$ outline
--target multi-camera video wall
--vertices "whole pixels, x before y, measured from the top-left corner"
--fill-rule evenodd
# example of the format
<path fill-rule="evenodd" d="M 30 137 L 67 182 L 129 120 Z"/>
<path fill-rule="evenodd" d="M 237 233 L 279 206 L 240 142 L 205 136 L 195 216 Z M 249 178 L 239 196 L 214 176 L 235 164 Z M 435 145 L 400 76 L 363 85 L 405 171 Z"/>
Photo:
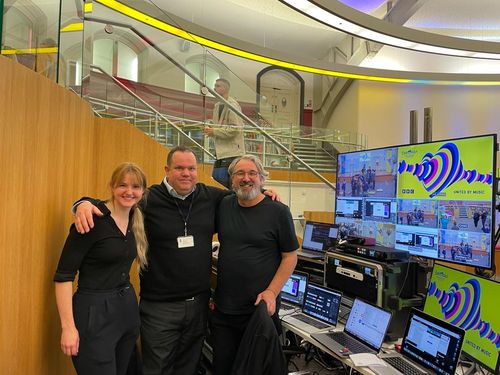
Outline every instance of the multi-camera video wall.
<path fill-rule="evenodd" d="M 403 146 L 391 147 L 342 154 L 338 154 L 336 208 L 336 223 L 340 225 L 341 237 L 356 236 L 374 238 L 377 245 L 409 251 L 413 255 L 483 267 L 491 268 L 494 226 L 494 212 L 496 135 L 482 136 Z"/>

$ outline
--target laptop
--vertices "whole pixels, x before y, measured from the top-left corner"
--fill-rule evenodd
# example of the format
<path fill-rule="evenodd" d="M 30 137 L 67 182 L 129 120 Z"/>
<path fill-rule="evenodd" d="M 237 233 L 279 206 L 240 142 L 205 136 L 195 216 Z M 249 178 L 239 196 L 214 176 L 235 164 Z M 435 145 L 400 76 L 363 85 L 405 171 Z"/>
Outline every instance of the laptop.
<path fill-rule="evenodd" d="M 280 294 L 281 296 L 281 304 L 279 314 L 280 316 L 291 313 L 294 310 L 302 307 L 306 291 L 309 276 L 306 272 L 294 271 L 285 284 L 282 289 Z"/>
<path fill-rule="evenodd" d="M 330 248 L 335 246 L 337 242 L 339 225 L 335 224 L 310 221 L 306 221 L 304 227 L 302 239 L 303 239 L 302 245 L 298 252 L 299 256 L 315 259 L 320 259 L 324 258 L 325 252 Z"/>
<path fill-rule="evenodd" d="M 337 324 L 342 294 L 341 292 L 310 282 L 307 286 L 303 305 L 302 312 L 295 314 L 286 316 L 282 318 L 285 322 L 307 333 L 317 332 L 321 330 L 330 329 Z"/>
<path fill-rule="evenodd" d="M 464 339 L 465 331 L 460 328 L 413 308 L 410 312 L 408 321 L 402 341 L 400 353 L 382 354 L 380 356 L 389 366 L 369 366 L 378 375 L 427 374 L 454 375 L 459 360 L 462 344 Z"/>
<path fill-rule="evenodd" d="M 378 353 L 384 340 L 392 316 L 391 312 L 375 305 L 360 299 L 356 298 L 353 302 L 351 310 L 343 331 L 337 332 L 329 332 L 313 334 L 311 336 L 316 340 L 333 352 L 343 355 L 359 353 Z"/>

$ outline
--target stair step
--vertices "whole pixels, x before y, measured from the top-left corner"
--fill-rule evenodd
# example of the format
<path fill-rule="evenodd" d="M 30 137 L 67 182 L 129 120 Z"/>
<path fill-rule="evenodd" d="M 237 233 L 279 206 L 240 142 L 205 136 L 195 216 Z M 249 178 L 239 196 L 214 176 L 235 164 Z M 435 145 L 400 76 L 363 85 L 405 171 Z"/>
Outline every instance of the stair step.
<path fill-rule="evenodd" d="M 313 146 L 314 147 L 302 147 L 294 146 L 293 148 L 294 150 L 307 151 L 321 151 L 322 153 L 322 150 L 318 148 Z"/>
<path fill-rule="evenodd" d="M 299 149 L 293 148 L 294 152 L 298 153 L 311 154 L 316 154 L 327 155 L 329 154 L 325 151 L 321 149 Z"/>
<path fill-rule="evenodd" d="M 328 155 L 324 154 L 315 154 L 317 155 L 295 153 L 303 158 L 313 160 L 335 160 L 335 159 Z"/>

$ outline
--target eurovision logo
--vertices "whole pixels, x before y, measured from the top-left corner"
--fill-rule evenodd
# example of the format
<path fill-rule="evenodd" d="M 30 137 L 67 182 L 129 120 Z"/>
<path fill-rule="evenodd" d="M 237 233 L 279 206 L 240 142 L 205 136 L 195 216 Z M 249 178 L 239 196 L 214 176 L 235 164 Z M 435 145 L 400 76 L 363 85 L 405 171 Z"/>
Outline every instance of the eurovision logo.
<path fill-rule="evenodd" d="M 455 183 L 464 180 L 470 184 L 477 182 L 492 185 L 493 177 L 491 173 L 485 174 L 481 173 L 474 169 L 469 170 L 465 169 L 461 159 L 458 147 L 452 142 L 448 142 L 440 147 L 436 154 L 427 153 L 423 156 L 420 163 L 409 164 L 404 160 L 400 161 L 398 169 L 398 174 L 410 173 L 418 179 L 429 194 L 430 199 Z"/>

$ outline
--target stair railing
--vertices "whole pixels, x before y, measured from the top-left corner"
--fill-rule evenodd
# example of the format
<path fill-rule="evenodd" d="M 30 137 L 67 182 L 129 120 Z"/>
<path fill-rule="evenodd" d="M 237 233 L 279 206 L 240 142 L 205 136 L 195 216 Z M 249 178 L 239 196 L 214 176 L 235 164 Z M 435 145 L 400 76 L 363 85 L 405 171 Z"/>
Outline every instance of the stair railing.
<path fill-rule="evenodd" d="M 282 143 L 276 139 L 263 128 L 252 120 L 211 88 L 206 86 L 204 82 L 157 46 L 157 45 L 132 26 L 107 19 L 105 20 L 94 17 L 85 16 L 85 20 L 105 24 L 126 28 L 130 30 L 160 54 L 181 70 L 204 89 L 205 92 L 209 92 L 220 101 L 222 102 L 249 125 L 256 129 L 267 139 L 292 158 L 301 164 L 323 182 L 332 189 L 336 191 L 336 187 L 327 179 Z M 114 77 L 113 79 L 121 88 L 125 89 L 136 97 L 136 95 L 117 80 Z M 169 122 L 176 130 L 180 131 L 183 135 L 188 136 L 180 128 Z M 195 141 L 191 140 L 207 153 L 211 154 Z M 141 99 L 141 102 L 151 108 L 152 107 Z"/>
<path fill-rule="evenodd" d="M 214 158 L 216 157 L 209 150 L 205 149 L 202 145 L 192 138 L 166 116 L 158 111 L 152 106 L 137 95 L 117 79 L 99 67 L 94 65 L 90 65 L 91 69 L 97 70 L 108 78 L 112 80 L 115 84 L 141 103 L 157 116 L 166 122 L 178 132 L 184 136 L 198 148 L 211 157 Z"/>

